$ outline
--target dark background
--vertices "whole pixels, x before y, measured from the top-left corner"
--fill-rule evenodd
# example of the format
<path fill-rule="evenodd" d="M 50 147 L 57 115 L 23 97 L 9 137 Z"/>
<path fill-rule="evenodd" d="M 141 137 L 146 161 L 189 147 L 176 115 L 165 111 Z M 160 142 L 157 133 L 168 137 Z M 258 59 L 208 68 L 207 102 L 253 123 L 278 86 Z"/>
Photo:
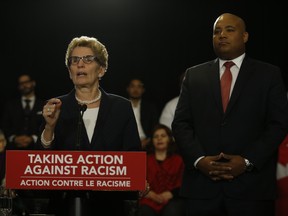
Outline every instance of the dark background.
<path fill-rule="evenodd" d="M 109 55 L 109 63 L 107 72 L 100 84 L 107 92 L 115 93 L 126 97 L 125 89 L 129 79 L 135 76 L 139 76 L 144 80 L 146 91 L 144 97 L 156 103 L 160 111 L 166 102 L 179 93 L 178 82 L 179 75 L 189 67 L 215 58 L 212 46 L 212 29 L 214 21 L 221 13 L 230 12 L 240 16 L 246 21 L 249 38 L 247 46 L 247 54 L 252 57 L 278 65 L 282 69 L 286 87 L 288 70 L 287 66 L 288 30 L 288 15 L 284 5 L 285 1 L 268 1 L 196 0 L 65 0 L 12 0 L 1 4 L 1 19 L 2 23 L 1 40 L 1 103 L 17 95 L 17 76 L 22 73 L 31 73 L 37 81 L 37 94 L 45 99 L 66 93 L 73 88 L 64 61 L 67 46 L 73 37 L 84 35 L 98 38 L 107 48 Z"/>

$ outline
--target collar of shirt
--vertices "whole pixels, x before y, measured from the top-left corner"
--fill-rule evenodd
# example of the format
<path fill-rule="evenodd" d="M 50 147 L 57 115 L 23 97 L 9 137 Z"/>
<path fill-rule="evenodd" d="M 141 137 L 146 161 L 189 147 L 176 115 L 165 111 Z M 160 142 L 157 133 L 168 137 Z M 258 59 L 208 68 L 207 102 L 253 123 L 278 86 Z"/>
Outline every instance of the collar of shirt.
<path fill-rule="evenodd" d="M 30 100 L 30 107 L 33 108 L 36 98 L 37 97 L 33 96 L 29 98 L 22 96 L 21 99 L 23 109 L 24 108 L 26 104 L 25 100 L 28 99 Z"/>
<path fill-rule="evenodd" d="M 231 87 L 230 96 L 232 93 L 232 91 L 234 87 L 236 80 L 238 76 L 241 65 L 245 56 L 245 53 L 240 56 L 234 59 L 229 60 L 229 61 L 233 61 L 235 64 L 235 65 L 231 67 L 232 80 Z M 223 64 L 228 61 L 227 60 L 219 59 L 219 68 L 220 80 L 225 70 L 225 66 Z"/>
<path fill-rule="evenodd" d="M 239 72 L 242 63 L 245 56 L 245 53 L 243 54 L 238 57 L 234 59 L 229 60 L 230 61 L 232 61 L 236 64 L 234 65 L 237 66 Z M 220 78 L 224 72 L 225 68 L 225 66 L 223 65 L 227 60 L 224 60 L 219 58 L 219 64 Z M 233 68 L 235 68 L 233 65 L 231 68 L 231 72 L 233 72 Z"/>

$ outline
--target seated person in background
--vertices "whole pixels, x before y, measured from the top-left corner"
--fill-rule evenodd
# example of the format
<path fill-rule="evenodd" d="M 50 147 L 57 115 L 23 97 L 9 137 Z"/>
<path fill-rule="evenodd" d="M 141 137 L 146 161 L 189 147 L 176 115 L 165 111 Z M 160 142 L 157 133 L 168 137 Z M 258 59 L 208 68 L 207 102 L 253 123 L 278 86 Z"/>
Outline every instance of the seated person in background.
<path fill-rule="evenodd" d="M 140 198 L 139 203 L 138 216 L 179 216 L 183 215 L 183 200 L 177 195 L 182 181 L 182 175 L 184 168 L 184 164 L 180 155 L 177 154 L 176 147 L 172 133 L 170 128 L 164 125 L 160 124 L 155 126 L 155 128 L 152 133 L 152 138 L 151 142 L 147 147 L 147 180 L 151 189 L 146 196 Z"/>
<path fill-rule="evenodd" d="M 0 185 L 5 185 L 5 172 L 6 168 L 5 157 L 6 159 L 5 155 L 6 145 L 7 144 L 5 136 L 2 130 L 0 130 Z"/>
<path fill-rule="evenodd" d="M 13 201 L 13 216 L 21 215 L 19 214 L 14 214 L 17 212 L 14 210 L 18 208 L 17 203 L 16 201 L 15 203 L 16 198 L 15 195 L 16 195 L 14 190 L 8 190 L 4 189 L 3 191 L 3 187 L 6 187 L 6 150 L 7 140 L 5 136 L 3 131 L 0 128 L 0 184 L 2 192 L 5 191 L 4 193 L 9 194 L 14 198 Z M 2 216 L 1 212 L 0 215 Z"/>

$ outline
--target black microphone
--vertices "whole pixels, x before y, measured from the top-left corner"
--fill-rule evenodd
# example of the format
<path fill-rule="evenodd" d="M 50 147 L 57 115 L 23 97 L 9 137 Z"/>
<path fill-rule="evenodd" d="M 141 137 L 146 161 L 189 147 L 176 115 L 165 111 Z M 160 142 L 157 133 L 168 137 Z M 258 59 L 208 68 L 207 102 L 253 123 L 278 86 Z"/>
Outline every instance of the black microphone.
<path fill-rule="evenodd" d="M 80 103 L 79 108 L 81 115 L 82 118 L 84 113 L 87 109 L 87 105 L 85 104 L 81 105 Z"/>
<path fill-rule="evenodd" d="M 77 131 L 76 138 L 76 142 L 75 147 L 76 145 L 76 150 L 80 150 L 82 135 L 83 119 L 83 115 L 84 113 L 87 109 L 87 105 L 85 104 L 81 105 L 80 103 L 79 108 L 78 122 Z"/>

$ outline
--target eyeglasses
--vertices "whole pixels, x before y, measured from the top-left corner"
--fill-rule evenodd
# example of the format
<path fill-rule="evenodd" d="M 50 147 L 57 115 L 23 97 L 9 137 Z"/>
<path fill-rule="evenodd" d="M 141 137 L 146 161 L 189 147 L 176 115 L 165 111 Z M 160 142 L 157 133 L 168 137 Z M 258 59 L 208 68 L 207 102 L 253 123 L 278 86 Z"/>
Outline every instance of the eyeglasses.
<path fill-rule="evenodd" d="M 27 81 L 22 81 L 17 84 L 19 85 L 23 85 L 28 84 L 32 82 L 32 80 L 25 80 Z"/>
<path fill-rule="evenodd" d="M 77 56 L 73 56 L 69 57 L 68 61 L 69 61 L 70 64 L 74 65 L 78 64 L 80 60 L 84 60 L 82 61 L 86 64 L 88 64 L 92 63 L 92 61 L 96 60 L 97 62 L 97 58 L 96 56 L 88 55 L 87 56 L 83 56 L 81 57 Z"/>

